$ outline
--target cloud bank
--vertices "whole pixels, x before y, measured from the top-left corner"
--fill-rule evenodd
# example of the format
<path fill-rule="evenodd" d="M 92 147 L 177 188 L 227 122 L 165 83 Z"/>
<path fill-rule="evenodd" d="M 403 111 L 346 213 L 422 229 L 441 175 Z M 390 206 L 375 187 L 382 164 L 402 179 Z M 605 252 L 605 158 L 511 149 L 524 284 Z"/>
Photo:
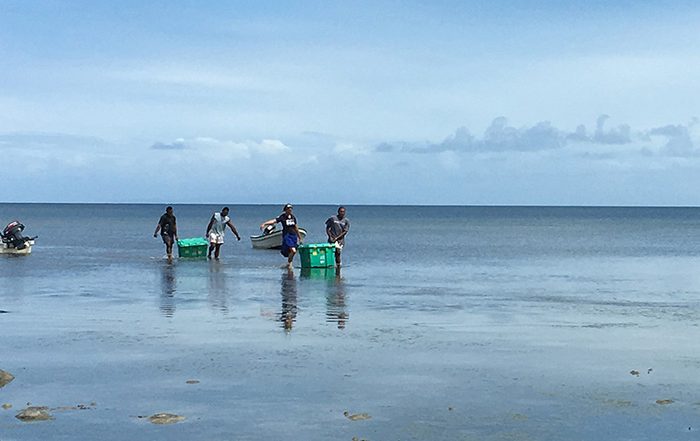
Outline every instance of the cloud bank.
<path fill-rule="evenodd" d="M 21 187 L 24 191 L 7 195 L 15 201 L 100 202 L 278 203 L 285 201 L 300 203 L 455 204 L 595 204 L 601 205 L 700 204 L 696 189 L 700 184 L 700 138 L 698 120 L 643 128 L 611 123 L 613 118 L 601 114 L 594 123 L 567 130 L 545 121 L 523 126 L 512 125 L 505 117 L 497 117 L 479 135 L 462 126 L 440 141 L 369 141 L 309 131 L 285 138 L 236 139 L 211 136 L 175 137 L 168 139 L 107 140 L 95 137 L 53 133 L 0 133 L 0 152 L 6 159 L 0 185 Z"/>
<path fill-rule="evenodd" d="M 436 153 L 448 151 L 468 153 L 491 152 L 531 152 L 561 150 L 575 145 L 580 149 L 589 149 L 589 153 L 598 153 L 611 146 L 633 146 L 637 151 L 653 152 L 669 156 L 686 157 L 697 156 L 700 152 L 692 134 L 698 123 L 696 117 L 687 124 L 668 125 L 647 129 L 633 130 L 627 123 L 611 127 L 605 126 L 610 116 L 602 115 L 597 118 L 594 129 L 590 130 L 581 123 L 573 132 L 557 128 L 548 121 L 539 122 L 531 126 L 518 127 L 510 126 L 506 117 L 495 118 L 481 136 L 475 136 L 465 127 L 461 127 L 442 141 L 437 143 L 383 142 L 374 147 L 375 152 L 384 153 Z M 663 141 L 660 145 L 658 139 Z"/>

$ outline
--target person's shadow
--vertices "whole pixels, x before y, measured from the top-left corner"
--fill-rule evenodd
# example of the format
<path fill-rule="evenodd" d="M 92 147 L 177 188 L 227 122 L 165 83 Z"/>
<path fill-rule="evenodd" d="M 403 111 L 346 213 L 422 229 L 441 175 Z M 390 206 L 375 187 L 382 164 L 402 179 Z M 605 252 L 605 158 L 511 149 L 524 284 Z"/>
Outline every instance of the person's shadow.
<path fill-rule="evenodd" d="M 161 277 L 160 310 L 165 317 L 172 318 L 176 310 L 175 299 L 175 295 L 177 288 L 177 283 L 174 264 L 169 263 L 164 263 L 161 269 Z"/>
<path fill-rule="evenodd" d="M 283 272 L 281 279 L 281 310 L 279 318 L 283 328 L 287 332 L 291 332 L 297 316 L 297 283 L 293 269 L 290 268 Z"/>

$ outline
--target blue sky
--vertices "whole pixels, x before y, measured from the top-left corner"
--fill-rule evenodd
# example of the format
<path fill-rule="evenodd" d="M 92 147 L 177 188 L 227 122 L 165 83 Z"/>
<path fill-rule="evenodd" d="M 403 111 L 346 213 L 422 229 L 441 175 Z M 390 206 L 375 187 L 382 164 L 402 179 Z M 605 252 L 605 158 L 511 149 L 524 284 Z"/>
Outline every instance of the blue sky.
<path fill-rule="evenodd" d="M 2 201 L 216 203 L 303 203 L 642 205 L 700 205 L 700 109 L 700 30 L 700 7 L 694 2 L 511 1 L 399 2 L 118 2 L 0 1 L 0 150 L 5 166 L 0 178 L 2 188 L 20 188 L 20 192 L 3 192 Z"/>

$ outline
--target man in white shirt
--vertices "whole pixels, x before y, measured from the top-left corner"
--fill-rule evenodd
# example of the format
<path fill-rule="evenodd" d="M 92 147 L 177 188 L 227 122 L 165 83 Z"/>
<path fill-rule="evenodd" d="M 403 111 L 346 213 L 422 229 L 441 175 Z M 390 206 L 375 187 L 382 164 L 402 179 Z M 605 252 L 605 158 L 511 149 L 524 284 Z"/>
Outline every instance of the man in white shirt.
<path fill-rule="evenodd" d="M 208 258 L 211 258 L 212 251 L 214 251 L 215 260 L 219 260 L 220 250 L 221 245 L 224 243 L 224 234 L 227 225 L 235 235 L 239 242 L 241 238 L 230 218 L 228 217 L 229 211 L 229 207 L 225 207 L 219 212 L 215 212 L 212 217 L 207 227 L 206 236 L 208 239 L 210 244 L 208 252 Z"/>

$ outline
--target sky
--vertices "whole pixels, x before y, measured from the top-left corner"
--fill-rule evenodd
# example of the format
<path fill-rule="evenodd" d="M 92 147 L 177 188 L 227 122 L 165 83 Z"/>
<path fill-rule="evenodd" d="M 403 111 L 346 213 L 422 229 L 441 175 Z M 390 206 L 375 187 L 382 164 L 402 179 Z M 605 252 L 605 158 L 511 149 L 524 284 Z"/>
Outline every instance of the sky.
<path fill-rule="evenodd" d="M 693 1 L 369 1 L 60 1 L 0 0 L 0 202 L 268 203 L 327 204 L 528 205 L 700 205 L 700 4 Z"/>

